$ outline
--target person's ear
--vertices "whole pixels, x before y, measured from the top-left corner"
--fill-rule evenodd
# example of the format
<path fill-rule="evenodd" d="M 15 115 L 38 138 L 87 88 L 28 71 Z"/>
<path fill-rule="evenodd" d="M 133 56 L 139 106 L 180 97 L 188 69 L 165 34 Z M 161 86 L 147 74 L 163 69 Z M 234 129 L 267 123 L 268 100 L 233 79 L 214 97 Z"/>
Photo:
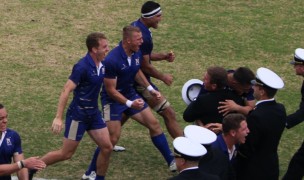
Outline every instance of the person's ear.
<path fill-rule="evenodd" d="M 265 95 L 265 91 L 264 88 L 263 88 L 259 86 L 260 93 L 260 97 L 261 96 Z"/>
<path fill-rule="evenodd" d="M 186 164 L 186 160 L 183 158 L 180 159 L 181 163 L 182 164 L 184 164 L 182 165 Z"/>
<path fill-rule="evenodd" d="M 229 133 L 232 137 L 235 137 L 236 135 L 236 131 L 234 130 L 230 130 Z"/>
<path fill-rule="evenodd" d="M 97 52 L 97 48 L 93 47 L 92 50 L 92 51 L 95 55 Z"/>
<path fill-rule="evenodd" d="M 211 84 L 211 88 L 212 90 L 216 90 L 217 88 L 217 84 Z"/>

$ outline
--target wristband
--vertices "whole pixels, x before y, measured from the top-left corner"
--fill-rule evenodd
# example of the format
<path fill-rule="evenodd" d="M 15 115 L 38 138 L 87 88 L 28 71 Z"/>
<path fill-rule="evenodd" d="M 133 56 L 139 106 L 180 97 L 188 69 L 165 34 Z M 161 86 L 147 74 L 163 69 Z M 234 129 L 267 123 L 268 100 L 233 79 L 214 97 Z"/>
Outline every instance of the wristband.
<path fill-rule="evenodd" d="M 130 108 L 131 108 L 133 101 L 127 100 L 126 102 L 126 106 Z"/>
<path fill-rule="evenodd" d="M 149 91 L 155 90 L 154 89 L 150 84 L 147 88 L 148 92 Z"/>
<path fill-rule="evenodd" d="M 24 168 L 25 166 L 22 160 L 19 162 L 21 163 L 21 167 Z"/>
<path fill-rule="evenodd" d="M 22 166 L 21 161 L 18 161 L 17 164 L 19 169 L 22 169 Z"/>

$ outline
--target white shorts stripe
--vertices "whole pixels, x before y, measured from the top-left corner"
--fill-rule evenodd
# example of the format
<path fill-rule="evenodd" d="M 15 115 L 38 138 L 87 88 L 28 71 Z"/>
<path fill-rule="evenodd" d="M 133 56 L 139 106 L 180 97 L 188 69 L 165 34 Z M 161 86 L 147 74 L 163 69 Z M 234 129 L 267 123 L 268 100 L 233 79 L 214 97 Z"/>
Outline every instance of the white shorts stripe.
<path fill-rule="evenodd" d="M 78 131 L 79 122 L 74 120 L 72 120 L 69 131 L 68 138 L 68 139 L 75 140 L 76 140 L 77 131 Z"/>

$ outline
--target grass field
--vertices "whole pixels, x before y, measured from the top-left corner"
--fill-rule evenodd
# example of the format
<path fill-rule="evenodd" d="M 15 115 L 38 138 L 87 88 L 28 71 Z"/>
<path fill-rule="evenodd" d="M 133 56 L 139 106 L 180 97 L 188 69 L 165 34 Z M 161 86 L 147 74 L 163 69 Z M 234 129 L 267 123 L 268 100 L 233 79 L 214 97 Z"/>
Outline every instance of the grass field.
<path fill-rule="evenodd" d="M 51 124 L 55 115 L 59 94 L 70 73 L 72 66 L 86 53 L 85 38 L 90 32 L 97 31 L 105 32 L 113 48 L 121 38 L 121 28 L 140 17 L 140 10 L 143 0 L 98 0 L 3 0 L 0 6 L 1 25 L 0 30 L 0 53 L 1 57 L 0 70 L 0 102 L 4 104 L 9 112 L 9 127 L 18 131 L 22 137 L 24 153 L 27 157 L 37 155 L 42 156 L 48 151 L 57 149 L 61 146 L 62 134 L 58 136 L 52 134 L 50 130 Z M 279 102 L 285 103 L 288 113 L 293 112 L 298 106 L 300 99 L 300 89 L 302 78 L 294 76 L 293 67 L 287 63 L 292 59 L 295 48 L 304 47 L 304 25 L 303 20 L 304 8 L 304 0 L 279 0 L 275 1 L 265 0 L 251 0 L 247 1 L 227 0 L 214 1 L 202 0 L 159 0 L 163 10 L 163 19 L 158 30 L 152 30 L 153 34 L 155 51 L 174 51 L 176 55 L 175 63 L 157 62 L 153 64 L 160 70 L 174 75 L 175 82 L 170 88 L 156 80 L 154 81 L 167 97 L 176 111 L 181 128 L 187 125 L 182 118 L 182 113 L 186 106 L 181 99 L 181 88 L 186 81 L 193 78 L 200 79 L 207 66 L 218 65 L 227 68 L 235 68 L 239 66 L 247 66 L 254 71 L 259 67 L 267 67 L 278 73 L 285 80 L 285 88 L 279 92 L 276 98 Z M 126 147 L 128 151 L 121 153 L 113 153 L 107 179 L 147 179 L 151 180 L 165 179 L 171 176 L 161 156 L 151 143 L 147 130 L 133 121 L 129 121 L 123 129 L 122 136 L 119 144 Z M 86 135 L 75 155 L 71 160 L 54 165 L 37 174 L 37 177 L 64 179 L 80 179 L 90 161 L 95 146 Z M 281 176 L 285 172 L 290 158 L 302 142 L 304 133 L 304 125 L 299 125 L 294 128 L 284 132 L 279 149 Z M 171 146 L 172 140 L 169 136 L 161 119 L 160 120 Z"/>

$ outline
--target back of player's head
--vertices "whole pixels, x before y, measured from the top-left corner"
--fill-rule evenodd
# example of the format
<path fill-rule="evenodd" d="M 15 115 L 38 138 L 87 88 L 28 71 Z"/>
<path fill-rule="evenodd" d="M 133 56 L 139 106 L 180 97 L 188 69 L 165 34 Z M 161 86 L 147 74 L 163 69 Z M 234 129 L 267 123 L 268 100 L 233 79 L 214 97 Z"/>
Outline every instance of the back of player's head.
<path fill-rule="evenodd" d="M 251 84 L 251 80 L 255 79 L 255 75 L 254 74 L 249 68 L 245 67 L 240 67 L 236 69 L 233 75 L 233 77 L 236 81 L 242 85 L 246 85 Z"/>
<path fill-rule="evenodd" d="M 141 11 L 142 14 L 148 13 L 154 10 L 159 8 L 160 6 L 160 4 L 153 1 L 149 1 L 145 2 L 142 6 Z"/>
<path fill-rule="evenodd" d="M 102 39 L 107 39 L 105 35 L 102 33 L 98 32 L 94 32 L 92 33 L 91 33 L 87 36 L 86 43 L 87 48 L 89 52 L 93 50 L 92 49 L 93 47 L 98 48 L 99 46 L 99 40 Z"/>
<path fill-rule="evenodd" d="M 147 18 L 152 17 L 157 14 L 161 12 L 160 4 L 157 3 L 153 1 L 148 1 L 144 3 L 141 9 L 141 13 L 143 18 Z"/>
<path fill-rule="evenodd" d="M 4 107 L 4 105 L 0 103 L 0 109 L 3 109 Z"/>
<path fill-rule="evenodd" d="M 241 127 L 240 125 L 242 121 L 246 120 L 246 118 L 243 114 L 237 113 L 233 113 L 226 115 L 223 120 L 222 123 L 222 127 L 224 135 L 225 134 L 229 133 L 230 130 L 236 130 L 240 128 Z"/>
<path fill-rule="evenodd" d="M 227 84 L 227 71 L 223 68 L 221 67 L 216 66 L 212 67 L 209 67 L 207 70 L 207 72 L 210 77 L 210 82 L 211 84 L 215 84 L 217 85 L 217 89 L 220 89 L 224 88 Z"/>

